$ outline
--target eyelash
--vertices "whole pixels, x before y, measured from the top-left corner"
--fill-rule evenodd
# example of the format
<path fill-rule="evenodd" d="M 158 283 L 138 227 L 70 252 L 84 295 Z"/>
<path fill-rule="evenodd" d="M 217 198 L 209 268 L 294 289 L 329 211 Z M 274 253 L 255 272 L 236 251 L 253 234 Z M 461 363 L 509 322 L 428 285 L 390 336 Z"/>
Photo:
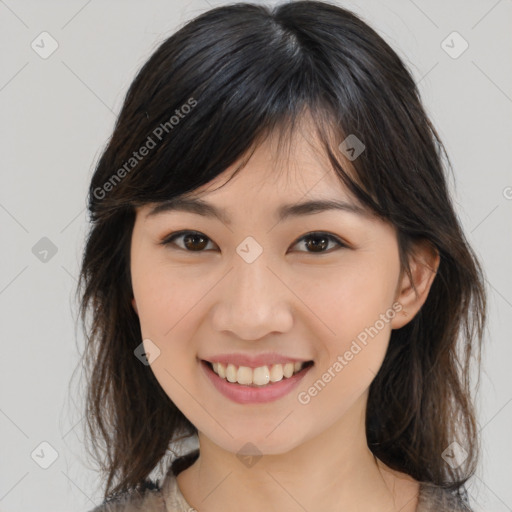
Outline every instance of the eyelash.
<path fill-rule="evenodd" d="M 320 231 L 313 232 L 310 232 L 298 239 L 294 244 L 294 246 L 305 239 L 319 237 L 323 237 L 337 244 L 338 248 L 347 248 L 349 247 L 334 235 Z M 202 233 L 195 231 L 181 231 L 172 233 L 165 237 L 160 243 L 161 245 L 168 246 L 172 244 L 175 245 L 174 241 L 185 236 L 190 234 L 200 236 L 213 243 L 211 239 Z M 299 251 L 301 252 L 305 252 L 309 254 L 326 254 L 332 252 L 332 250 L 328 251 L 321 251 L 317 252 L 311 251 Z M 178 246 L 178 249 L 191 253 L 207 252 L 205 250 L 191 251 Z"/>

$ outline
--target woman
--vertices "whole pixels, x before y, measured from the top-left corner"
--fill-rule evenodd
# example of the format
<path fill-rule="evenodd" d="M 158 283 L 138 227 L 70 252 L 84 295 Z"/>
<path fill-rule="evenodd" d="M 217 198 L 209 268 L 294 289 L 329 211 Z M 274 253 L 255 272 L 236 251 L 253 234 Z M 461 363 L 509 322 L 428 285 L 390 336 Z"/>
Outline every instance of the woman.
<path fill-rule="evenodd" d="M 464 485 L 474 472 L 478 458 L 478 438 L 469 382 L 471 357 L 480 355 L 486 305 L 481 268 L 463 234 L 448 193 L 442 159 L 445 150 L 423 108 L 416 85 L 399 57 L 375 31 L 351 12 L 326 2 L 298 1 L 271 8 L 243 3 L 215 8 L 194 19 L 161 44 L 140 71 L 129 90 L 110 141 L 100 159 L 90 185 L 89 203 L 92 225 L 84 253 L 80 283 L 82 320 L 91 311 L 86 359 L 90 371 L 87 410 L 93 445 L 107 479 L 104 502 L 95 511 L 246 510 L 371 511 L 470 510 Z M 186 437 L 198 440 L 198 448 L 168 464 L 170 444 Z M 161 484 L 148 476 L 160 465 L 166 472 Z"/>

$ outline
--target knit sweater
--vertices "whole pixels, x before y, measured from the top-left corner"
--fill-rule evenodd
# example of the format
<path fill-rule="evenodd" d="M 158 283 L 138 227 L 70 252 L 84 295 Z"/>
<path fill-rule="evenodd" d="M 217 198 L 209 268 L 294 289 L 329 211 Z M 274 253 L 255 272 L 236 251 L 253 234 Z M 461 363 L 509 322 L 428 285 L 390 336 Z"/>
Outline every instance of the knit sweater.
<path fill-rule="evenodd" d="M 105 501 L 90 512 L 198 512 L 192 506 L 187 503 L 178 486 L 176 476 L 184 469 L 193 463 L 197 458 L 199 453 L 197 449 L 177 459 L 172 463 L 161 485 L 148 479 L 141 490 L 122 493 Z M 448 490 L 430 483 L 420 482 L 420 490 L 416 512 L 471 512 L 470 508 L 463 503 L 461 499 Z"/>

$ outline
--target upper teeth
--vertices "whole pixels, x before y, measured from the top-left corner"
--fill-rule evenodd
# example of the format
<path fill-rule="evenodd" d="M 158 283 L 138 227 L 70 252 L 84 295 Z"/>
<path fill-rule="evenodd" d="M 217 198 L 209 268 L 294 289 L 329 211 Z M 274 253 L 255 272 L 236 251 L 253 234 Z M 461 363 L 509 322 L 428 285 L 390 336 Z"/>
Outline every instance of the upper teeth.
<path fill-rule="evenodd" d="M 276 364 L 269 366 L 265 365 L 254 369 L 246 366 L 242 366 L 238 367 L 230 363 L 226 365 L 218 362 L 212 363 L 213 369 L 216 374 L 232 383 L 237 382 L 244 385 L 249 385 L 253 384 L 259 386 L 268 384 L 270 382 L 277 382 L 283 379 L 283 376 L 289 378 L 295 373 L 301 370 L 305 363 L 301 362 L 292 362 L 284 364 Z"/>

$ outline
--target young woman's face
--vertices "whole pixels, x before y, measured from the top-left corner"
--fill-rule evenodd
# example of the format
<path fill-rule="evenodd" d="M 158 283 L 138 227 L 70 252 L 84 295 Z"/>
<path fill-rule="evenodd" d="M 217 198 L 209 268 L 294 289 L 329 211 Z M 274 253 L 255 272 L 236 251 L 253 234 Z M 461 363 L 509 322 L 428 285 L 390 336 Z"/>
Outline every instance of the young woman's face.
<path fill-rule="evenodd" d="M 141 330 L 152 371 L 169 397 L 200 432 L 221 447 L 234 453 L 250 441 L 262 454 L 283 453 L 341 423 L 352 410 L 364 411 L 368 389 L 385 356 L 391 330 L 400 322 L 399 285 L 401 279 L 396 231 L 389 225 L 358 208 L 325 160 L 304 138 L 297 137 L 287 159 L 276 162 L 272 138 L 258 148 L 243 170 L 221 189 L 210 191 L 225 182 L 237 165 L 230 167 L 222 176 L 195 192 L 207 204 L 200 213 L 168 208 L 150 216 L 153 204 L 138 209 L 131 242 L 131 273 L 135 307 L 140 319 Z M 236 377 L 266 379 L 267 373 L 277 380 L 281 371 L 273 356 L 289 361 L 313 361 L 313 365 L 291 378 L 258 386 L 233 383 L 214 374 L 202 361 L 216 362 L 223 356 L 224 364 L 233 363 Z M 345 202 L 346 208 L 309 210 L 298 206 L 309 201 Z M 261 367 L 255 372 L 243 368 L 238 373 L 238 366 Z M 239 356 L 262 358 L 243 363 Z M 208 212 L 222 211 L 222 220 Z M 279 216 L 291 206 L 290 215 Z M 172 233 L 183 232 L 170 241 Z"/>

